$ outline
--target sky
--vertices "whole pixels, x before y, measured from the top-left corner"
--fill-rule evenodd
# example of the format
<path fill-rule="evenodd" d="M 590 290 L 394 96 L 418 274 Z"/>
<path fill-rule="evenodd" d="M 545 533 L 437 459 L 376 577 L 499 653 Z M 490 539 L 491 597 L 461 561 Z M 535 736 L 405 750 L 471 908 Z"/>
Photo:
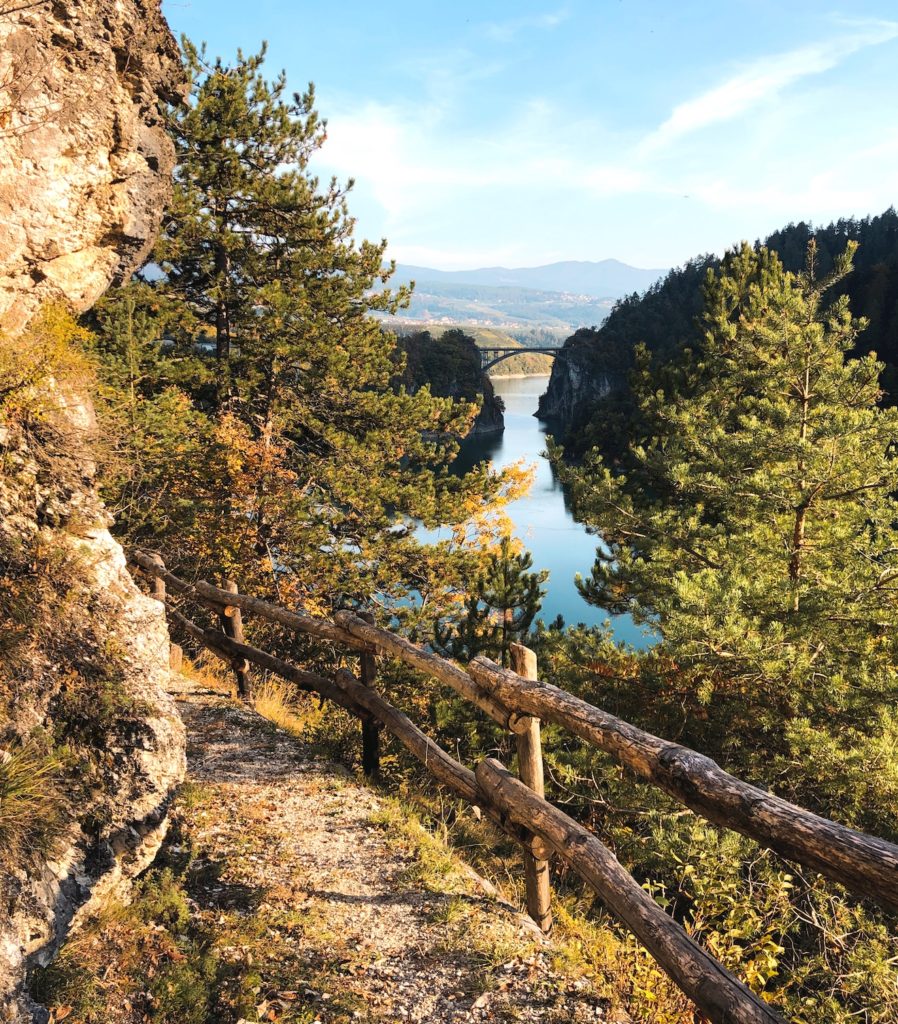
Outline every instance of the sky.
<path fill-rule="evenodd" d="M 446 269 L 615 258 L 639 267 L 664 268 L 745 240 L 754 240 L 791 221 L 825 223 L 836 217 L 875 214 L 898 202 L 898 0 L 845 0 L 831 8 L 822 0 L 632 0 L 358 2 L 354 0 L 162 0 L 171 27 L 227 59 L 267 41 L 269 74 L 285 70 L 292 89 L 315 83 L 318 109 L 328 122 L 328 137 L 313 166 L 320 176 L 356 180 L 349 200 L 360 237 L 389 240 L 388 254 L 399 261 Z"/>

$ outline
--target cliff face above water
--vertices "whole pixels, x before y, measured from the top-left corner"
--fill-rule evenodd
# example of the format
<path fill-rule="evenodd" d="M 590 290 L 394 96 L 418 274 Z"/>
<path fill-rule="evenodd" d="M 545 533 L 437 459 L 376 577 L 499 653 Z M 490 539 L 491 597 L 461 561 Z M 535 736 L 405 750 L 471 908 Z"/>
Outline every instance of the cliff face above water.
<path fill-rule="evenodd" d="M 184 731 L 164 687 L 168 680 L 168 637 L 161 606 L 140 594 L 130 577 L 95 488 L 95 423 L 84 377 L 64 370 L 81 364 L 50 358 L 59 348 L 60 305 L 76 313 L 87 309 L 112 282 L 125 278 L 148 254 L 168 195 L 174 153 L 163 127 L 160 104 L 177 96 L 182 75 L 177 50 L 155 0 L 46 0 L 0 16 L 0 325 L 0 682 L 0 923 L 0 1020 L 43 1019 L 23 990 L 27 968 L 48 960 L 77 917 L 120 881 L 145 867 L 162 837 L 168 798 L 184 771 Z"/>
<path fill-rule="evenodd" d="M 541 400 L 537 416 L 549 421 L 557 439 L 562 442 L 568 455 L 578 457 L 594 446 L 605 447 L 609 415 L 619 424 L 625 424 L 630 415 L 627 398 L 636 345 L 644 345 L 655 359 L 664 360 L 700 335 L 697 325 L 702 306 L 702 284 L 712 258 L 702 257 L 674 270 L 642 295 L 633 294 L 617 302 L 603 325 L 597 329 L 582 329 L 566 340 L 562 353 L 555 361 L 549 386 Z"/>
<path fill-rule="evenodd" d="M 584 328 L 578 331 L 565 342 L 562 353 L 554 360 L 547 390 L 540 398 L 537 414 L 538 418 L 558 423 L 566 429 L 578 419 L 595 400 L 607 394 L 614 387 L 618 386 L 623 375 L 617 361 L 603 358 L 598 330 Z"/>

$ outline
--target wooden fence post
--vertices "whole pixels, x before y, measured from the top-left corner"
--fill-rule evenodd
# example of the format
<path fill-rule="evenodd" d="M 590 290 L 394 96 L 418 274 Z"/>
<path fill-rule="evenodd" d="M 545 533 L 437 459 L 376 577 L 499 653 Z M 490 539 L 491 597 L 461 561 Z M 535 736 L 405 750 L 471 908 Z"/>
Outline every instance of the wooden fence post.
<path fill-rule="evenodd" d="M 378 781 L 380 774 L 380 731 L 379 724 L 373 719 L 362 720 L 362 765 L 365 776 L 374 781 Z M 369 688 L 373 688 L 376 678 L 376 656 L 372 650 L 363 650 L 360 655 L 360 683 Z M 369 624 L 374 624 L 374 615 L 369 612 L 360 612 L 359 617 Z"/>
<path fill-rule="evenodd" d="M 151 596 L 165 605 L 166 599 L 166 586 L 164 580 L 158 576 L 152 576 L 152 589 Z M 159 554 L 153 554 L 151 557 L 156 565 L 161 569 L 165 570 L 165 563 Z"/>
<path fill-rule="evenodd" d="M 244 635 L 241 609 L 235 606 L 227 606 L 219 614 L 220 624 L 225 635 L 237 643 L 244 644 Z M 238 695 L 242 700 L 249 700 L 252 696 L 252 685 L 250 675 L 249 661 L 243 658 L 234 660 L 233 665 Z M 238 593 L 238 587 L 235 581 L 225 580 L 222 588 L 230 593 Z"/>
<path fill-rule="evenodd" d="M 180 673 L 183 663 L 183 652 L 181 646 L 169 642 L 169 667 L 172 672 Z M 165 605 L 167 598 L 166 585 L 164 580 L 158 576 L 152 576 L 152 597 Z M 165 570 L 165 563 L 161 557 L 157 554 L 153 556 L 154 561 L 161 569 Z"/>
<path fill-rule="evenodd" d="M 174 643 L 169 643 L 169 667 L 172 672 L 180 673 L 183 666 L 183 650 L 181 646 Z"/>
<path fill-rule="evenodd" d="M 552 922 L 549 865 L 542 842 L 534 837 L 534 843 L 529 850 L 524 851 L 527 908 L 528 913 L 545 935 L 551 932 Z M 540 797 L 545 797 L 543 762 L 539 719 L 530 717 L 521 721 L 522 730 L 516 732 L 519 777 L 523 783 Z M 511 670 L 529 680 L 538 680 L 536 653 L 521 644 L 510 644 Z"/>

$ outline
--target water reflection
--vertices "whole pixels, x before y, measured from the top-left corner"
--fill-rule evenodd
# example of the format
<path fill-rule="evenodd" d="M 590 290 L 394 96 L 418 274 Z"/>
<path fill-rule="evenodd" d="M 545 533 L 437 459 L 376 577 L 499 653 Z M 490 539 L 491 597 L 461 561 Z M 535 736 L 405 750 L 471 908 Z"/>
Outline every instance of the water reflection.
<path fill-rule="evenodd" d="M 505 433 L 469 439 L 462 447 L 452 469 L 463 472 L 488 459 L 499 469 L 521 459 L 535 466 L 535 478 L 529 494 L 507 507 L 516 533 L 531 551 L 535 569 L 548 569 L 550 573 L 545 600 L 540 615 L 548 622 L 560 613 L 568 624 L 598 625 L 610 618 L 605 612 L 586 603 L 575 589 L 574 577 L 577 572 L 588 576 L 594 560 L 596 541 L 571 515 L 568 497 L 542 452 L 545 448 L 546 427 L 533 417 L 540 397 L 549 382 L 547 377 L 494 378 L 495 391 L 505 402 Z M 640 647 L 647 646 L 647 639 L 627 615 L 612 618 L 615 637 Z"/>

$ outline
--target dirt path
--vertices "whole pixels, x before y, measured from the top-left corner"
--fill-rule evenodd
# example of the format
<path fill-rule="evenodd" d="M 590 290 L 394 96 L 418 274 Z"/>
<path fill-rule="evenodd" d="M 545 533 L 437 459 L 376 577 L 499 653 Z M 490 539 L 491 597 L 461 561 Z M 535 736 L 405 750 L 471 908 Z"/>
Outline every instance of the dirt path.
<path fill-rule="evenodd" d="M 552 968 L 552 948 L 540 942 L 516 913 L 477 891 L 461 867 L 445 854 L 415 850 L 397 836 L 389 804 L 338 766 L 316 760 L 295 738 L 230 701 L 210 694 L 183 692 L 176 696 L 189 733 L 189 779 L 203 794 L 188 821 L 189 841 L 202 863 L 214 864 L 198 912 L 212 915 L 223 908 L 241 908 L 270 933 L 271 946 L 290 950 L 278 978 L 260 977 L 257 1011 L 260 1019 L 331 1022 L 355 1020 L 429 1022 L 496 1021 L 586 1022 L 605 1019 L 604 1002 L 591 995 L 587 981 L 566 979 Z M 434 871 L 443 883 L 439 892 L 433 882 Z"/>

